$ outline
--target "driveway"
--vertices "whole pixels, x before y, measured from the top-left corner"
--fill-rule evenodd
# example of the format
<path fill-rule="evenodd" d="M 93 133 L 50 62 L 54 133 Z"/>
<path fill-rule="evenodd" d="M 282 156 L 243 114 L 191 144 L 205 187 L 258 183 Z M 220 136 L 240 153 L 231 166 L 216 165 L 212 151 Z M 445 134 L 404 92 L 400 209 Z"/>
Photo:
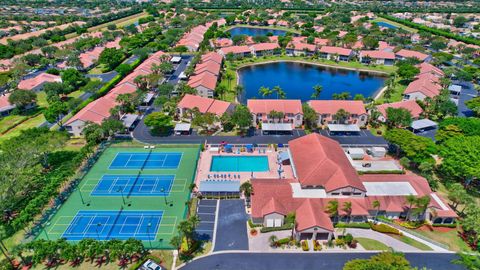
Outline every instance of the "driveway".
<path fill-rule="evenodd" d="M 174 56 L 180 56 L 182 59 L 180 63 L 177 66 L 175 70 L 172 75 L 167 78 L 167 82 L 171 84 L 176 85 L 180 79 L 179 76 L 187 67 L 188 62 L 189 62 L 192 60 L 193 56 L 189 55 L 181 55 L 183 56 L 177 55 L 171 55 Z"/>
<path fill-rule="evenodd" d="M 200 239 L 207 241 L 212 241 L 214 235 L 216 216 L 217 204 L 218 200 L 200 200 L 198 204 L 197 210 L 197 214 L 200 219 L 200 224 L 197 226 L 196 231 Z"/>
<path fill-rule="evenodd" d="M 86 77 L 91 78 L 97 78 L 101 80 L 103 84 L 104 83 L 108 82 L 111 80 L 116 76 L 117 76 L 118 72 L 114 70 L 112 70 L 112 71 L 100 74 L 87 74 Z"/>
<path fill-rule="evenodd" d="M 470 110 L 465 104 L 465 102 L 472 99 L 477 96 L 477 92 L 474 88 L 473 84 L 469 82 L 459 82 L 457 81 L 453 83 L 455 83 L 462 86 L 462 90 L 461 90 L 459 99 L 458 100 L 458 116 L 463 117 L 469 117 L 473 116 L 473 111 Z"/>
<path fill-rule="evenodd" d="M 214 251 L 237 250 L 248 250 L 249 247 L 246 222 L 248 217 L 245 211 L 244 200 L 221 200 L 219 206 L 217 226 L 215 239 L 215 244 Z"/>
<path fill-rule="evenodd" d="M 392 248 L 396 251 L 402 251 L 400 252 L 411 251 L 418 251 L 420 250 L 416 248 L 402 242 L 396 239 L 385 234 L 370 230 L 363 229 L 359 229 L 350 228 L 346 229 L 346 233 L 351 233 L 354 238 L 357 237 L 361 237 L 373 239 L 383 243 L 388 246 Z"/>
<path fill-rule="evenodd" d="M 371 257 L 374 253 L 348 253 L 344 252 L 334 253 L 321 252 L 317 253 L 234 253 L 229 253 L 213 254 L 190 262 L 179 269 L 184 270 L 253 270 L 282 270 L 305 269 L 332 270 L 341 270 L 346 262 L 354 259 Z M 450 262 L 458 257 L 454 254 L 446 253 L 407 253 L 405 256 L 410 262 L 412 266 L 420 268 L 424 267 L 434 270 L 466 270 L 461 266 Z"/>

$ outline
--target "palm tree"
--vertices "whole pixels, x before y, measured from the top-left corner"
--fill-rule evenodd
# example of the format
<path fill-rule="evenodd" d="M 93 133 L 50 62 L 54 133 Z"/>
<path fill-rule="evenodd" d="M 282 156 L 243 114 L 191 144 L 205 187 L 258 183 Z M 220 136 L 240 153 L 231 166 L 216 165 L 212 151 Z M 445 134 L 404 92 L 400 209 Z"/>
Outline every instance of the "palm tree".
<path fill-rule="evenodd" d="M 343 109 L 339 109 L 334 116 L 334 119 L 340 124 L 344 124 L 348 119 L 350 115 L 350 113 Z"/>
<path fill-rule="evenodd" d="M 253 193 L 253 189 L 252 185 L 250 181 L 246 181 L 240 185 L 240 192 L 242 192 L 246 198 L 250 198 L 251 194 Z"/>
<path fill-rule="evenodd" d="M 221 84 L 216 87 L 215 91 L 219 97 L 221 97 L 223 99 L 225 94 L 227 90 L 227 88 L 223 85 Z"/>
<path fill-rule="evenodd" d="M 242 94 L 244 91 L 244 87 L 241 85 L 237 85 L 235 88 L 236 95 Z"/>
<path fill-rule="evenodd" d="M 231 81 L 233 80 L 233 76 L 232 74 L 227 72 L 227 73 L 224 74 L 224 78 L 227 80 L 228 88 L 229 90 L 231 87 Z"/>
<path fill-rule="evenodd" d="M 406 201 L 408 204 L 408 210 L 406 219 L 409 220 L 410 220 L 411 211 L 414 204 L 415 205 L 417 201 L 417 198 L 415 197 L 416 196 L 411 194 L 406 197 Z"/>
<path fill-rule="evenodd" d="M 275 246 L 278 239 L 276 235 L 271 235 L 269 238 L 269 242 L 271 247 L 274 247 Z"/>
<path fill-rule="evenodd" d="M 263 96 L 264 97 L 271 95 L 273 92 L 270 88 L 262 86 L 261 88 L 260 86 L 259 93 L 259 94 Z"/>
<path fill-rule="evenodd" d="M 380 207 L 380 202 L 377 200 L 376 200 L 372 202 L 372 207 L 376 209 L 376 211 L 374 220 L 376 221 L 377 219 L 378 214 Z"/>
<path fill-rule="evenodd" d="M 317 84 L 318 85 L 313 86 L 313 90 L 314 90 L 311 96 L 311 98 L 318 99 L 320 96 L 323 89 L 323 87 L 322 86 Z"/>
<path fill-rule="evenodd" d="M 280 86 L 276 86 L 272 89 L 277 95 L 277 99 L 286 99 L 286 94 Z"/>
<path fill-rule="evenodd" d="M 338 200 L 334 199 L 336 200 L 332 200 L 327 203 L 326 211 L 329 215 L 332 218 L 335 224 L 338 216 L 338 209 L 339 205 Z"/>
<path fill-rule="evenodd" d="M 347 223 L 351 222 L 350 221 L 350 219 L 352 211 L 352 203 L 349 201 L 345 201 L 343 204 L 342 211 L 344 211 L 346 213 L 347 217 Z"/>

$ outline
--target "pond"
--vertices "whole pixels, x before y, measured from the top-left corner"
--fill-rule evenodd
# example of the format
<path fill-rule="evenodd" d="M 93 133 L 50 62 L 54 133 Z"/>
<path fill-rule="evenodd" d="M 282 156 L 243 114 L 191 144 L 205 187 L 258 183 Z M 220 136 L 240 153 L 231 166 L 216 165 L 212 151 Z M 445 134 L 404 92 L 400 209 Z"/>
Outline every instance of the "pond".
<path fill-rule="evenodd" d="M 323 89 L 319 98 L 325 100 L 332 99 L 333 93 L 349 92 L 352 98 L 357 94 L 361 94 L 366 97 L 373 96 L 383 87 L 386 77 L 379 74 L 342 69 L 331 68 L 309 64 L 293 62 L 277 62 L 264 64 L 248 66 L 238 70 L 239 78 L 239 84 L 243 85 L 244 89 L 243 93 L 238 97 L 240 102 L 245 103 L 247 99 L 257 98 L 264 98 L 259 92 L 261 86 L 272 88 L 278 85 L 285 91 L 287 99 L 299 99 L 303 101 L 312 100 L 311 96 L 313 92 L 313 86 L 317 85 L 321 85 Z M 276 98 L 276 95 L 273 95 L 265 98 Z"/>
<path fill-rule="evenodd" d="M 287 32 L 283 30 L 272 29 L 262 28 L 242 27 L 235 27 L 227 31 L 230 32 L 231 36 L 241 35 L 254 36 L 265 36 L 269 33 L 271 33 L 275 36 L 284 36 Z"/>
<path fill-rule="evenodd" d="M 392 29 L 396 29 L 398 27 L 396 26 L 395 26 L 389 23 L 385 22 L 376 22 L 376 24 L 380 27 L 384 27 Z"/>

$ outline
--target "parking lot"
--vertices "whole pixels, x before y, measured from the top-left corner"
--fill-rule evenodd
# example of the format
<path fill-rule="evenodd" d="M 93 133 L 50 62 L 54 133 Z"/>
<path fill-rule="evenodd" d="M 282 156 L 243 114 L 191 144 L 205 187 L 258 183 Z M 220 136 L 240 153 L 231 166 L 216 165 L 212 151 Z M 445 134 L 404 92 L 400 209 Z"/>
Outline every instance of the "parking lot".
<path fill-rule="evenodd" d="M 212 241 L 214 233 L 215 228 L 215 224 L 217 205 L 217 200 L 200 200 L 198 204 L 197 214 L 200 219 L 200 223 L 197 227 L 196 231 L 199 235 L 202 240 L 208 241 Z"/>
<path fill-rule="evenodd" d="M 248 250 L 249 246 L 248 241 L 247 229 L 246 224 L 248 217 L 245 211 L 245 204 L 244 200 L 221 200 L 219 204 L 218 222 L 216 230 L 216 235 L 214 251 L 231 250 Z"/>

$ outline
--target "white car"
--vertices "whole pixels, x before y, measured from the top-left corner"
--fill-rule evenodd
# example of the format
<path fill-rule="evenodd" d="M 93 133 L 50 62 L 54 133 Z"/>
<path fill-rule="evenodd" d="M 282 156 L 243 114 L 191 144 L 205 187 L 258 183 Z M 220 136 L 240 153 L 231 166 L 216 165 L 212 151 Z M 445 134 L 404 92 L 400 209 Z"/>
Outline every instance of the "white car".
<path fill-rule="evenodd" d="M 150 260 L 148 260 L 142 265 L 141 269 L 150 270 L 163 270 L 163 268 L 153 261 L 149 259 Z"/>

